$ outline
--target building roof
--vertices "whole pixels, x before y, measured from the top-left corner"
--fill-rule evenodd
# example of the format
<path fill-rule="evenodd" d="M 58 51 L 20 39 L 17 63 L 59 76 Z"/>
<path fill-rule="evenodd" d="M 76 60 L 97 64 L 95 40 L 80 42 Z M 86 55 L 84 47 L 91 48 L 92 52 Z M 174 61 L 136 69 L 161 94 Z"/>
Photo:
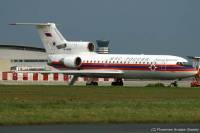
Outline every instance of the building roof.
<path fill-rule="evenodd" d="M 0 49 L 7 49 L 20 50 L 33 51 L 42 52 L 46 52 L 46 50 L 44 48 L 40 48 L 36 47 L 26 46 L 12 45 L 1 45 L 0 43 Z"/>

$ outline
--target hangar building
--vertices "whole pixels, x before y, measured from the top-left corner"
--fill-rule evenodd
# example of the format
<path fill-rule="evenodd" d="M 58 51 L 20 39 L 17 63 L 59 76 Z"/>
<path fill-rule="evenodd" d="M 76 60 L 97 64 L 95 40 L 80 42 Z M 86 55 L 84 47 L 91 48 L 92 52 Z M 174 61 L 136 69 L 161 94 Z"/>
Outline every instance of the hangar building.
<path fill-rule="evenodd" d="M 44 48 L 32 47 L 28 46 L 10 45 L 0 44 L 0 64 L 3 64 L 1 65 L 0 66 L 0 71 L 19 70 L 46 70 L 51 68 L 47 66 L 47 59 L 48 55 L 45 50 Z M 109 41 L 101 40 L 97 40 L 97 46 L 98 46 L 96 51 L 101 54 L 102 53 L 109 53 L 108 49 Z"/>
<path fill-rule="evenodd" d="M 29 82 L 33 83 L 33 81 L 38 82 L 56 82 L 54 81 L 64 82 L 68 81 L 71 77 L 70 75 L 54 73 L 50 74 L 47 74 L 37 73 L 38 70 L 39 71 L 52 69 L 47 65 L 47 61 L 48 55 L 44 48 L 40 48 L 27 46 L 11 45 L 0 44 L 0 79 L 1 83 L 4 83 L 4 81 L 18 81 L 23 83 L 25 82 Z M 112 82 L 113 80 L 114 79 L 102 78 L 97 79 L 97 80 L 105 82 Z M 82 82 L 88 81 L 87 77 L 81 77 L 76 80 Z M 34 73 L 28 73 L 25 71 L 30 71 L 28 70 L 32 71 L 36 71 L 37 72 Z M 11 70 L 15 70 L 24 71 L 24 72 L 9 71 Z M 104 52 L 104 50 L 102 51 L 100 52 Z M 101 47 L 101 44 L 100 46 L 97 47 Z M 104 44 L 103 47 L 105 48 Z"/>
<path fill-rule="evenodd" d="M 9 45 L 0 45 L 0 64 L 3 64 L 1 65 L 0 66 L 0 71 L 7 71 L 16 67 L 28 67 L 37 68 L 41 68 L 45 69 L 46 67 L 47 58 L 47 54 L 45 51 L 45 49 L 41 48 L 25 46 Z"/>

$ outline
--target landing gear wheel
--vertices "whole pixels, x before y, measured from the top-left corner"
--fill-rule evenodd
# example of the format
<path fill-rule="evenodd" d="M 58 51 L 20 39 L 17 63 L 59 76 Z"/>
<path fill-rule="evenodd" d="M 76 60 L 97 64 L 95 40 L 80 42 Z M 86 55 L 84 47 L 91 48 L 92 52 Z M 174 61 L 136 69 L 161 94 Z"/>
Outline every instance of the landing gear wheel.
<path fill-rule="evenodd" d="M 85 86 L 91 86 L 89 85 L 98 86 L 98 82 L 90 82 L 85 84 L 87 85 Z"/>
<path fill-rule="evenodd" d="M 123 81 L 122 83 L 116 82 L 112 82 L 112 84 L 110 85 L 115 86 L 123 86 Z"/>
<path fill-rule="evenodd" d="M 112 86 L 123 86 L 124 84 L 122 79 L 116 79 L 116 81 L 111 83 Z"/>
<path fill-rule="evenodd" d="M 171 83 L 170 86 L 171 87 L 178 87 L 178 83 L 179 82 L 175 81 Z"/>

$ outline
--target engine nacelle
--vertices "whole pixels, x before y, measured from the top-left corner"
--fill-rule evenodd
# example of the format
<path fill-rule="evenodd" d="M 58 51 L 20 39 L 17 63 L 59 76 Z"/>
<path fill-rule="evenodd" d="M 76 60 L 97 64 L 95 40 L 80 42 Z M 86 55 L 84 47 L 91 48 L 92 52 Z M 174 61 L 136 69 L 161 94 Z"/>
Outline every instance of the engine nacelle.
<path fill-rule="evenodd" d="M 89 42 L 87 48 L 90 52 L 94 52 L 95 48 L 95 45 L 94 44 L 90 42 L 90 44 Z"/>
<path fill-rule="evenodd" d="M 76 42 L 70 41 L 66 43 L 66 47 L 63 49 L 68 50 L 75 52 L 80 52 L 78 53 L 83 52 L 94 52 L 95 51 L 95 47 L 94 43 L 90 42 Z"/>
<path fill-rule="evenodd" d="M 71 68 L 77 68 L 81 66 L 82 62 L 81 58 L 79 57 L 73 56 L 69 56 L 71 57 L 66 57 L 61 60 L 61 63 L 65 66 Z"/>

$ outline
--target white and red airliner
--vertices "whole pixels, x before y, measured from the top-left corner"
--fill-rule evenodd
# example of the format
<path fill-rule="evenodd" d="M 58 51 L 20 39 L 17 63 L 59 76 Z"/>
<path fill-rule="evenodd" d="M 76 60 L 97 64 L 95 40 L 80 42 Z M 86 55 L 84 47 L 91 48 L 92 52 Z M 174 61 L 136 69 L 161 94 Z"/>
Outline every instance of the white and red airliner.
<path fill-rule="evenodd" d="M 92 42 L 72 41 L 67 41 L 58 30 L 54 23 L 16 23 L 10 25 L 32 25 L 36 26 L 43 44 L 48 54 L 48 65 L 49 65 L 56 69 L 50 72 L 57 73 L 63 73 L 71 75 L 74 75 L 72 79 L 69 84 L 71 85 L 75 82 L 78 77 L 105 78 L 114 78 L 115 80 L 111 85 L 123 85 L 123 79 L 149 79 L 172 80 L 181 79 L 195 76 L 198 70 L 189 64 L 187 60 L 181 57 L 169 55 L 147 55 L 139 54 L 141 55 L 127 54 L 99 54 L 95 52 L 95 46 Z M 91 81 L 91 84 L 97 84 L 97 82 Z"/>

